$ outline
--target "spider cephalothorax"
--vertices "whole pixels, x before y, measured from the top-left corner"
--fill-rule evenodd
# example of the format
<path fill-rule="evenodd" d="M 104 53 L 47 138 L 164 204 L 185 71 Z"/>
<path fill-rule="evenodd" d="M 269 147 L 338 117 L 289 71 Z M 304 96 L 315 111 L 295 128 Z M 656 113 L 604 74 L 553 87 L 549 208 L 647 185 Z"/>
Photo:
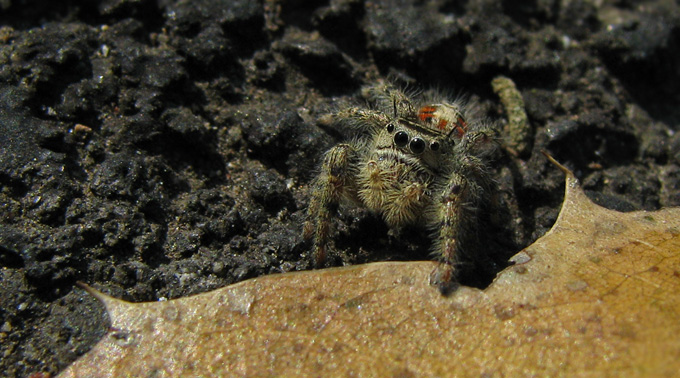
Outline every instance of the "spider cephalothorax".
<path fill-rule="evenodd" d="M 435 240 L 433 251 L 441 263 L 431 276 L 431 282 L 446 292 L 455 281 L 455 269 L 458 256 L 468 248 L 477 225 L 477 212 L 480 204 L 486 200 L 490 186 L 485 159 L 493 144 L 494 129 L 486 123 L 473 120 L 463 102 L 451 102 L 423 94 L 410 96 L 390 85 L 379 85 L 368 88 L 364 93 L 373 104 L 372 108 L 351 107 L 337 112 L 331 117 L 333 122 L 346 122 L 357 128 L 357 138 L 350 142 L 338 144 L 326 153 L 320 172 L 313 185 L 305 232 L 306 236 L 314 239 L 313 252 L 316 266 L 321 265 L 325 260 L 331 214 L 340 202 L 346 201 L 365 207 L 382 216 L 390 227 L 399 228 L 408 224 L 422 225 L 433 231 Z"/>

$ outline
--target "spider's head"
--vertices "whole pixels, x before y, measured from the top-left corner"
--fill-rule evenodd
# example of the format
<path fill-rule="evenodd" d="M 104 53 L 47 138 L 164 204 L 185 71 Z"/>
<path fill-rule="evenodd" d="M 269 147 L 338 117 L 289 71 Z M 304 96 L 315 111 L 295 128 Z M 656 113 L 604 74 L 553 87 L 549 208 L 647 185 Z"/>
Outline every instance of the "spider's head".
<path fill-rule="evenodd" d="M 390 122 L 385 126 L 385 130 L 390 137 L 391 143 L 394 147 L 403 151 L 417 156 L 421 155 L 427 151 L 438 152 L 442 145 L 441 136 L 431 135 L 424 133 L 420 130 L 407 122 Z"/>
<path fill-rule="evenodd" d="M 394 157 L 401 161 L 415 163 L 422 163 L 431 168 L 436 169 L 441 165 L 441 160 L 446 154 L 450 152 L 453 144 L 444 137 L 444 136 L 429 132 L 413 122 L 402 119 L 397 119 L 386 124 L 378 137 L 378 141 L 377 148 L 388 153 L 396 153 Z"/>

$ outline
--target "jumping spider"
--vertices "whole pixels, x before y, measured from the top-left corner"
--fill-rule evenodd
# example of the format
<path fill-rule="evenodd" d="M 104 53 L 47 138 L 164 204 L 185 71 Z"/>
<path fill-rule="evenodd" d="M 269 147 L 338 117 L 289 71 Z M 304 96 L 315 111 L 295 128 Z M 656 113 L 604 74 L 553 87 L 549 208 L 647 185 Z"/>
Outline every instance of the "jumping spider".
<path fill-rule="evenodd" d="M 461 101 L 450 102 L 437 96 L 424 93 L 410 95 L 391 85 L 382 84 L 367 88 L 363 94 L 375 104 L 370 108 L 350 107 L 331 115 L 332 122 L 344 122 L 356 129 L 358 135 L 354 140 L 336 145 L 326 153 L 318 176 L 313 185 L 304 236 L 313 239 L 313 253 L 315 265 L 320 266 L 325 262 L 331 217 L 341 202 L 347 201 L 381 215 L 389 227 L 398 229 L 407 224 L 423 225 L 434 233 L 433 253 L 440 262 L 429 278 L 444 293 L 455 287 L 457 259 L 473 245 L 478 223 L 477 211 L 487 199 L 492 184 L 487 171 L 486 160 L 495 145 L 495 130 L 490 124 L 474 119 L 470 109 Z"/>

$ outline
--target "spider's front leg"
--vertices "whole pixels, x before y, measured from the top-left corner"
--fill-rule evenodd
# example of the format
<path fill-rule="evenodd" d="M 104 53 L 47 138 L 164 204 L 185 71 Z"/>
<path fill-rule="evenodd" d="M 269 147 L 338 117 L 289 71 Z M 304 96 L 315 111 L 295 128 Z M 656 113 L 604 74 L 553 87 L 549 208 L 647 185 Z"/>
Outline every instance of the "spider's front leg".
<path fill-rule="evenodd" d="M 308 209 L 308 216 L 304 228 L 304 238 L 313 238 L 313 257 L 315 266 L 322 266 L 326 259 L 326 247 L 329 231 L 331 217 L 337 209 L 340 199 L 344 196 L 351 196 L 354 191 L 354 184 L 352 164 L 356 157 L 357 153 L 356 149 L 350 144 L 339 144 L 328 151 L 325 155 L 321 171 L 313 183 L 310 203 Z"/>
<path fill-rule="evenodd" d="M 378 111 L 356 107 L 350 107 L 334 113 L 329 113 L 321 117 L 319 120 L 322 125 L 329 126 L 337 122 L 340 123 L 346 123 L 361 132 L 372 134 L 379 130 L 390 121 L 389 117 Z"/>
<path fill-rule="evenodd" d="M 440 227 L 435 245 L 434 253 L 438 258 L 440 262 L 430 276 L 430 283 L 438 288 L 444 295 L 456 288 L 456 264 L 461 251 L 465 247 L 476 222 L 476 209 L 483 190 L 476 183 L 467 179 L 463 175 L 453 172 L 439 200 L 435 205 L 437 209 L 436 215 Z"/>

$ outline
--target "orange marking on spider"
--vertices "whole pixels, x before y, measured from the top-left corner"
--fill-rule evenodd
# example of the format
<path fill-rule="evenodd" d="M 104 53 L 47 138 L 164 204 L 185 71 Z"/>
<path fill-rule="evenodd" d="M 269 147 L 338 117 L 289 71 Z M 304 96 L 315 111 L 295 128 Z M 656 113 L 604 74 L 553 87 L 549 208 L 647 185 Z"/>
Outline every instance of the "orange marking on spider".
<path fill-rule="evenodd" d="M 425 106 L 420 109 L 418 116 L 421 121 L 431 121 L 434 116 L 434 112 L 437 111 L 437 108 L 432 106 Z"/>
<path fill-rule="evenodd" d="M 454 131 L 455 131 L 458 138 L 462 138 L 465 133 L 466 133 L 468 129 L 468 125 L 462 117 L 458 117 L 457 120 L 455 128 L 454 126 Z"/>

